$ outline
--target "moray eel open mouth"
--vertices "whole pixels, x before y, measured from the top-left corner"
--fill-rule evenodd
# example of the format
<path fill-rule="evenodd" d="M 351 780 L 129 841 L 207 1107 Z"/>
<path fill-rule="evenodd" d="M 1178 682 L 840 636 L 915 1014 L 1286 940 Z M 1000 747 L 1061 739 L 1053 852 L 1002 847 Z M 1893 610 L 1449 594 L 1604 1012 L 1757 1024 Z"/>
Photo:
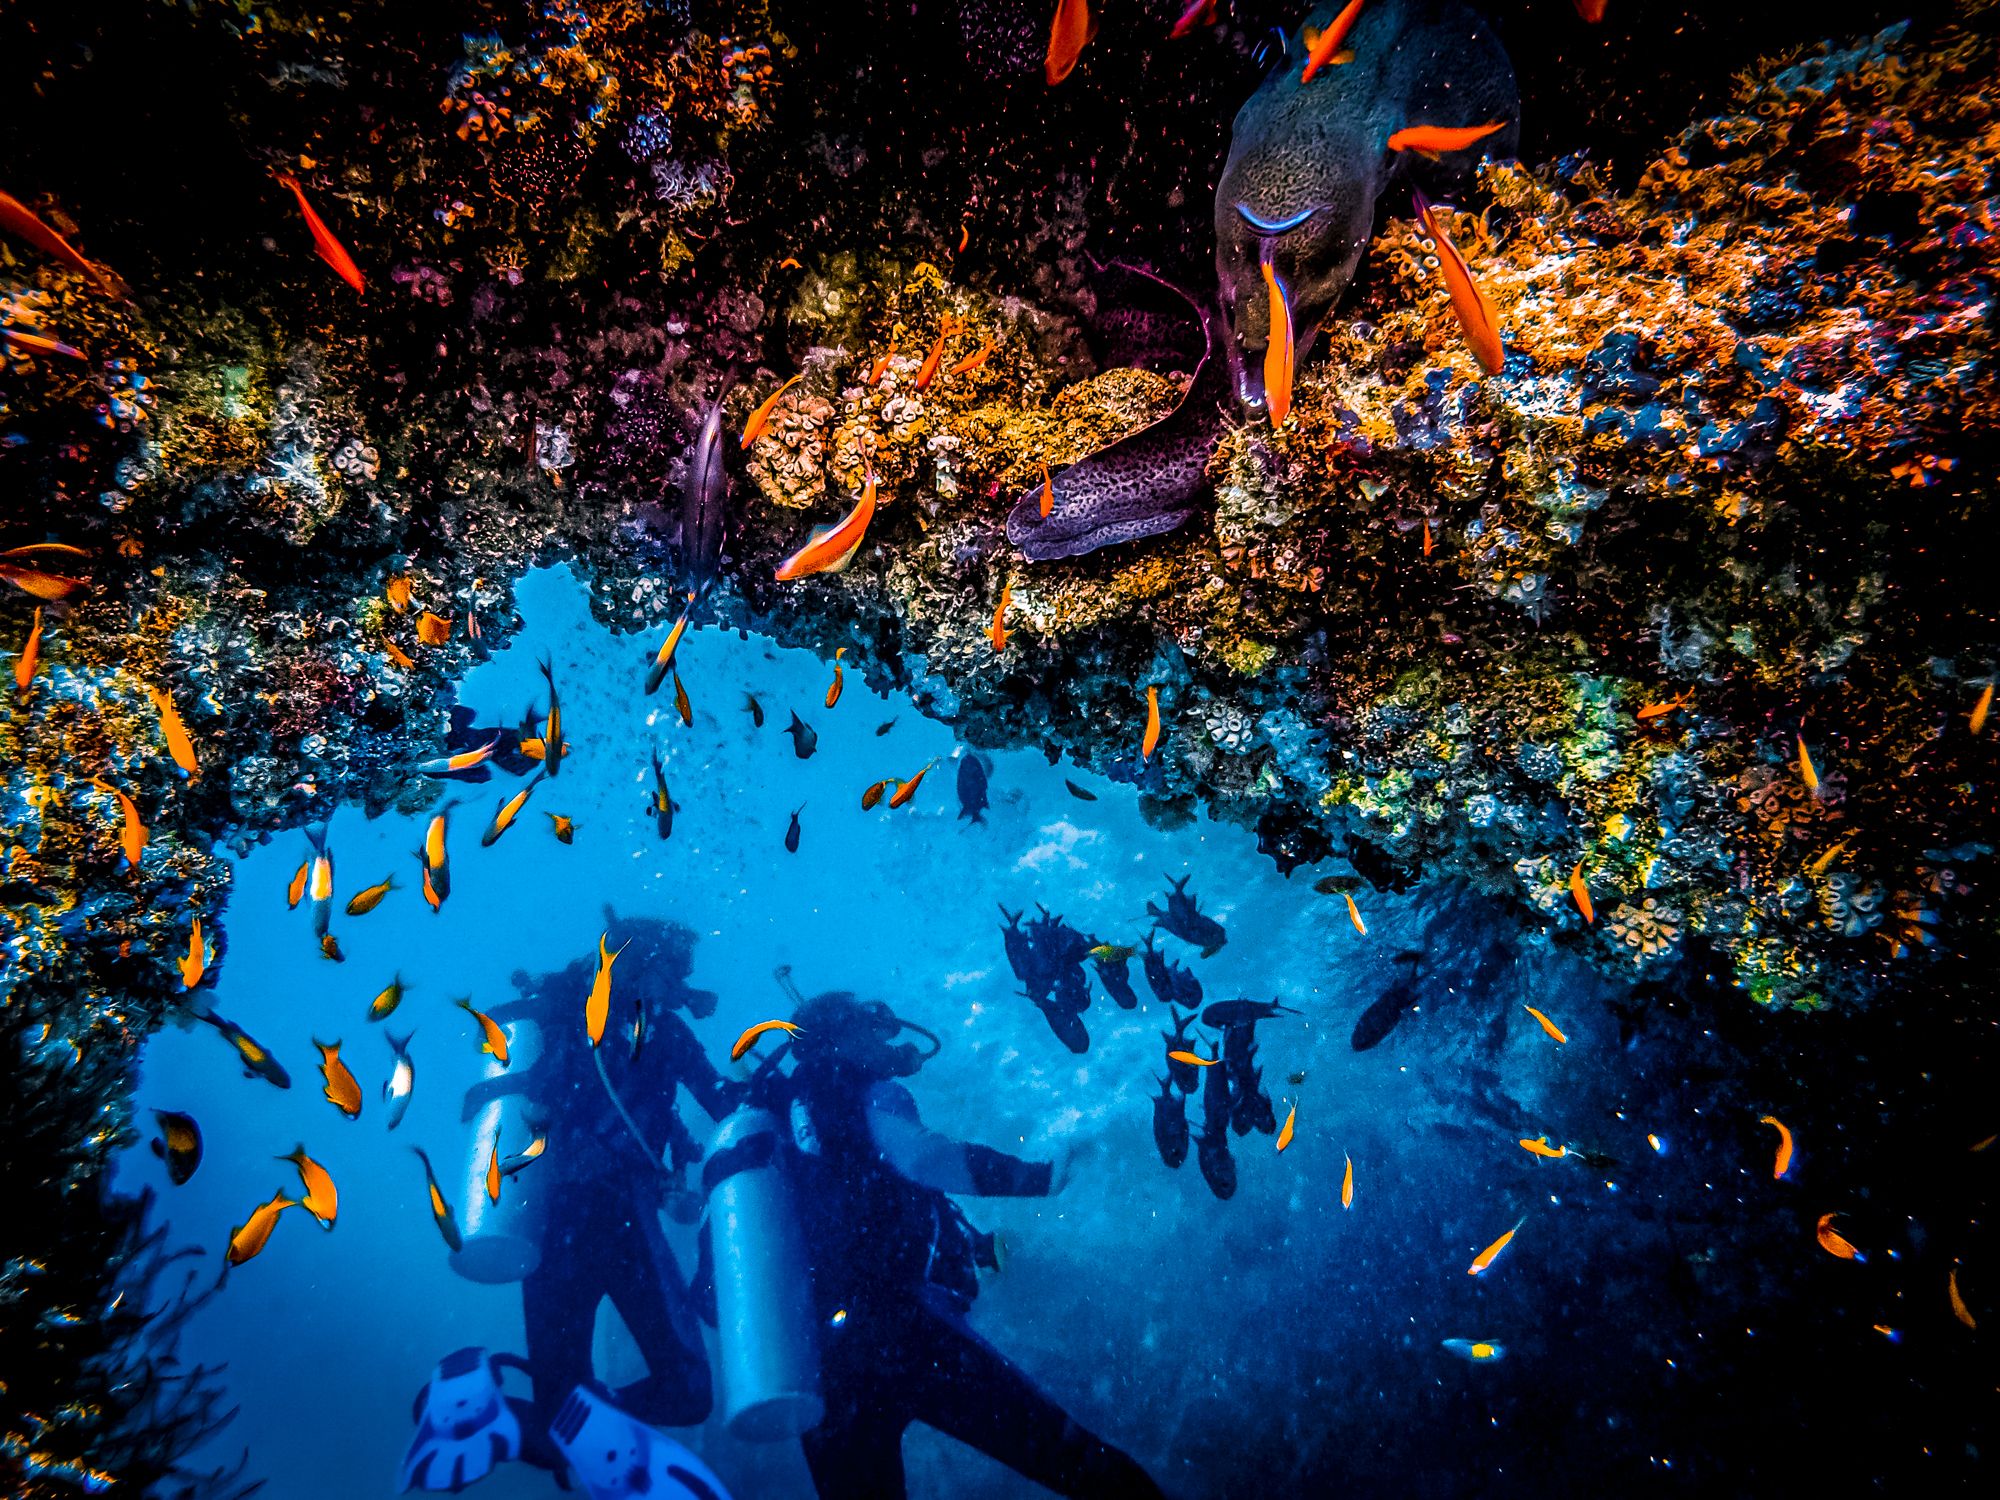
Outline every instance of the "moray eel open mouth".
<path fill-rule="evenodd" d="M 1426 185 L 1445 191 L 1468 181 L 1481 158 L 1513 156 L 1518 141 L 1518 90 L 1510 61 L 1482 18 L 1456 0 L 1370 0 L 1345 41 L 1353 57 L 1301 84 L 1306 57 L 1305 30 L 1328 27 L 1340 5 L 1317 4 L 1289 42 L 1283 59 L 1238 114 L 1214 204 L 1218 275 L 1231 387 L 1239 407 L 1250 413 L 1265 409 L 1262 364 L 1268 340 L 1269 305 L 1261 266 L 1267 256 L 1288 290 L 1299 362 L 1351 282 L 1369 241 L 1379 196 L 1419 170 Z M 1386 149 L 1389 134 L 1412 125 L 1460 126 L 1500 121 L 1505 127 L 1469 149 L 1431 161 Z"/>

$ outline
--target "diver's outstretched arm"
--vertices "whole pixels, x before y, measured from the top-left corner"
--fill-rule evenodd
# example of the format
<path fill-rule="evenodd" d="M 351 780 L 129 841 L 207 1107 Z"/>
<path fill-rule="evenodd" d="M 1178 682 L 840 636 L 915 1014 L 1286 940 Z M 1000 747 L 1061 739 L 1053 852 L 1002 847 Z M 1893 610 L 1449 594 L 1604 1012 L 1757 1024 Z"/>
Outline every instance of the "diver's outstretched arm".
<path fill-rule="evenodd" d="M 877 1084 L 868 1097 L 867 1115 L 871 1136 L 883 1159 L 897 1172 L 916 1184 L 948 1193 L 981 1196 L 1047 1196 L 1054 1183 L 1053 1163 L 1029 1161 L 980 1145 L 959 1142 L 923 1126 L 909 1093 L 898 1084 Z"/>
<path fill-rule="evenodd" d="M 512 1094 L 522 1094 L 528 1092 L 532 1085 L 531 1074 L 516 1075 L 509 1073 L 481 1080 L 468 1087 L 461 1110 L 461 1123 L 470 1123 L 488 1103 Z"/>

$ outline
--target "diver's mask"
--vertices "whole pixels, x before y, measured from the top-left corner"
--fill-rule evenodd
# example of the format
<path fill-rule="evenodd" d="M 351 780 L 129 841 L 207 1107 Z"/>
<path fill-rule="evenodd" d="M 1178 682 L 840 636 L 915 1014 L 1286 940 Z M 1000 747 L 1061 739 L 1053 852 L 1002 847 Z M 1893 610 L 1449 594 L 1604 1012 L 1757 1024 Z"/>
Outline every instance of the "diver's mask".
<path fill-rule="evenodd" d="M 795 1012 L 800 1030 L 793 1044 L 801 1059 L 816 1057 L 851 1066 L 882 1078 L 910 1077 L 941 1051 L 941 1039 L 928 1029 L 902 1018 L 882 1001 L 861 1001 L 850 993 L 836 992 L 801 1001 Z M 916 1041 L 896 1041 L 905 1032 L 914 1033 L 929 1044 L 927 1048 Z"/>
<path fill-rule="evenodd" d="M 888 1077 L 910 1077 L 941 1051 L 941 1039 L 928 1029 L 902 1018 L 883 1002 L 873 1001 L 864 1006 L 878 1041 L 878 1053 L 886 1061 Z M 914 1032 L 930 1044 L 925 1051 L 915 1042 L 896 1043 L 893 1039 L 905 1031 Z"/>

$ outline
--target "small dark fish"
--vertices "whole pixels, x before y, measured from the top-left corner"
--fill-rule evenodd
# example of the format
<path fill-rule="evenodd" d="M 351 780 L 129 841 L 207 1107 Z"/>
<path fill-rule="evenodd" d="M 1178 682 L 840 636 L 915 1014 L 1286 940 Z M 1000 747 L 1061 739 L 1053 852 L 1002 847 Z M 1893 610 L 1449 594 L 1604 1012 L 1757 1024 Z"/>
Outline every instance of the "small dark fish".
<path fill-rule="evenodd" d="M 988 796 L 989 776 L 981 757 L 970 752 L 961 758 L 957 775 L 957 793 L 960 804 L 959 816 L 977 824 L 984 823 L 983 813 L 990 805 Z"/>
<path fill-rule="evenodd" d="M 693 714 L 690 700 L 677 669 L 671 673 L 674 684 L 674 700 L 676 712 L 685 727 L 693 727 Z"/>
<path fill-rule="evenodd" d="M 1236 1167 L 1227 1145 L 1232 1108 L 1231 1095 L 1224 1068 L 1202 1069 L 1208 1076 L 1203 1083 L 1203 1114 L 1202 1129 L 1196 1140 L 1199 1165 L 1203 1177 L 1216 1197 L 1225 1200 L 1233 1196 L 1237 1185 Z"/>
<path fill-rule="evenodd" d="M 235 1024 L 214 1013 L 205 1013 L 200 1017 L 216 1028 L 236 1050 L 245 1068 L 245 1076 L 261 1077 L 280 1089 L 289 1089 L 291 1085 L 289 1074 L 266 1049 Z"/>
<path fill-rule="evenodd" d="M 784 838 L 784 846 L 789 853 L 796 853 L 799 849 L 801 834 L 799 816 L 805 804 L 801 804 L 791 815 L 789 825 Z"/>
<path fill-rule="evenodd" d="M 875 737 L 885 737 L 894 727 L 897 722 L 897 718 L 893 718 L 881 724 L 875 729 Z"/>
<path fill-rule="evenodd" d="M 1054 1033 L 1072 1053 L 1080 1055 L 1088 1051 L 1090 1043 L 1088 1033 L 1077 1010 L 1057 999 L 1034 1001 L 1041 1011 Z"/>
<path fill-rule="evenodd" d="M 407 1050 L 414 1033 L 409 1034 L 400 1039 L 385 1031 L 386 1037 L 393 1053 L 392 1073 L 382 1086 L 382 1097 L 387 1113 L 387 1128 L 393 1130 L 400 1123 L 410 1104 L 414 1087 L 414 1067 Z"/>
<path fill-rule="evenodd" d="M 1254 1026 L 1257 1022 L 1273 1019 L 1280 1015 L 1300 1013 L 1295 1009 L 1273 1002 L 1262 1002 L 1240 999 L 1232 1001 L 1218 1002 L 1209 1006 L 1202 1014 L 1202 1024 L 1220 1030 Z"/>
<path fill-rule="evenodd" d="M 765 723 L 764 712 L 758 699 L 752 694 L 745 693 L 745 707 L 752 717 L 753 721 L 753 727 L 761 729 Z"/>
<path fill-rule="evenodd" d="M 186 1184 L 202 1161 L 203 1143 L 198 1126 L 191 1116 L 181 1112 L 153 1110 L 162 1134 L 151 1142 L 152 1153 L 164 1161 L 169 1179 L 176 1186 Z"/>
<path fill-rule="evenodd" d="M 1159 1082 L 1161 1093 L 1155 1097 L 1153 1126 L 1156 1144 L 1163 1163 L 1171 1169 L 1178 1169 L 1185 1161 L 1188 1153 L 1190 1136 L 1185 1113 L 1185 1096 L 1174 1088 L 1170 1078 L 1160 1078 Z"/>
<path fill-rule="evenodd" d="M 655 789 L 649 795 L 649 808 L 654 814 L 659 837 L 664 841 L 671 838 L 674 814 L 678 807 L 671 797 L 664 774 L 664 769 L 656 746 L 652 752 L 651 763 L 655 781 Z"/>
<path fill-rule="evenodd" d="M 793 711 L 791 721 L 784 731 L 792 736 L 796 758 L 803 760 L 808 759 L 815 753 L 817 745 L 817 733 Z"/>
<path fill-rule="evenodd" d="M 1202 1070 L 1192 1064 L 1180 1062 L 1168 1057 L 1169 1078 L 1183 1094 L 1193 1094 L 1200 1085 L 1199 1074 L 1205 1070 L 1220 1073 L 1219 1069 Z M 1162 1033 L 1168 1053 L 1193 1051 L 1193 1041 L 1187 1029 L 1196 1019 L 1192 1013 L 1183 1016 L 1176 1014 L 1173 1032 Z"/>
<path fill-rule="evenodd" d="M 1294 1087 L 1303 1086 L 1307 1077 L 1307 1071 L 1302 1070 L 1287 1075 L 1288 1084 Z"/>
<path fill-rule="evenodd" d="M 423 1163 L 427 1185 L 428 1204 L 440 1234 L 451 1251 L 458 1252 L 464 1243 L 452 1209 L 441 1193 L 430 1160 L 421 1147 L 411 1147 Z"/>
<path fill-rule="evenodd" d="M 1351 1036 L 1351 1048 L 1357 1052 L 1371 1049 L 1385 1039 L 1396 1027 L 1415 1002 L 1414 993 L 1398 983 L 1369 1005 L 1358 1018 Z"/>
<path fill-rule="evenodd" d="M 1190 876 L 1184 876 L 1178 881 L 1171 881 L 1165 909 L 1148 902 L 1147 912 L 1163 930 L 1200 949 L 1203 957 L 1210 957 L 1227 943 L 1227 934 L 1222 924 L 1200 912 L 1197 900 L 1186 892 Z"/>
<path fill-rule="evenodd" d="M 1097 975 L 1106 992 L 1120 1008 L 1129 1010 L 1137 1008 L 1138 1000 L 1128 972 L 1128 959 L 1122 958 L 1115 960 L 1093 959 Z"/>
<path fill-rule="evenodd" d="M 1154 945 L 1152 935 L 1148 933 L 1141 955 L 1144 975 L 1156 999 L 1164 1004 L 1171 1004 L 1175 997 L 1175 985 L 1165 957 Z"/>
<path fill-rule="evenodd" d="M 1571 1147 L 1569 1153 L 1593 1168 L 1599 1170 L 1608 1170 L 1617 1168 L 1620 1164 L 1619 1159 L 1606 1153 L 1583 1150 Z"/>
<path fill-rule="evenodd" d="M 1096 794 L 1072 781 L 1065 778 L 1065 785 L 1071 795 L 1078 800 L 1088 802 L 1094 802 L 1099 799 Z"/>
<path fill-rule="evenodd" d="M 1031 984 L 1039 966 L 1030 935 L 1019 926 L 1025 911 L 1009 913 L 1003 904 L 1000 909 L 1008 924 L 1003 930 L 1003 939 L 1009 963 L 1016 976 L 1024 984 Z"/>

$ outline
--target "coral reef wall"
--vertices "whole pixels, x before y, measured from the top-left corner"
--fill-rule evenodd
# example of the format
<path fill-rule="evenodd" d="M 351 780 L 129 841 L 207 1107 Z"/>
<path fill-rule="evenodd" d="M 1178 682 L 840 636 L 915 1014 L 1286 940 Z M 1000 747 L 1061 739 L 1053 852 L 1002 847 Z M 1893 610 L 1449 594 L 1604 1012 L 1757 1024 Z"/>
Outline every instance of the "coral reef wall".
<path fill-rule="evenodd" d="M 1031 568 L 1005 542 L 1005 511 L 1038 478 L 1169 410 L 1193 360 L 1184 313 L 1094 269 L 1123 255 L 1202 287 L 1212 177 L 1277 7 L 1248 5 L 1194 47 L 1165 47 L 1166 2 L 1115 12 L 1062 92 L 1040 81 L 1041 22 L 1000 4 L 862 5 L 837 29 L 813 6 L 482 0 L 440 6 L 121 2 L 0 14 L 0 185 L 134 289 L 126 301 L 62 260 L 0 236 L 0 384 L 0 548 L 59 542 L 83 588 L 45 602 L 0 583 L 0 640 L 20 651 L 42 604 L 39 669 L 0 711 L 0 1023 L 11 1226 L 0 1278 L 0 1475 L 29 1497 L 169 1474 L 193 1431 L 137 1397 L 134 1359 L 171 1333 L 109 1318 L 131 1229 L 98 1192 L 138 1041 L 199 1007 L 175 963 L 200 915 L 228 961 L 218 841 L 244 842 L 350 803 L 418 807 L 458 671 L 513 625 L 509 581 L 535 561 L 578 559 L 609 622 L 657 629 L 683 602 L 674 497 L 703 400 L 723 395 L 733 424 L 793 373 L 768 431 L 735 466 L 729 571 L 703 607 L 922 689 L 975 743 L 1030 740 L 1139 782 L 1163 821 L 1209 812 L 1255 826 L 1274 857 L 1382 886 L 1455 873 L 1619 973 L 1715 968 L 1765 1003 L 1807 1006 L 1961 982 L 1993 953 L 1985 884 L 1993 747 L 1967 720 L 2000 660 L 1984 535 L 1993 514 L 1998 9 L 1987 3 L 1766 61 L 1729 84 L 1750 21 L 1648 73 L 1643 33 L 1517 32 L 1531 166 L 1494 167 L 1451 223 L 1507 329 L 1507 369 L 1481 379 L 1403 207 L 1388 203 L 1359 288 L 1326 331 L 1285 430 L 1232 430 L 1211 461 L 1214 509 L 1158 543 Z M 791 585 L 773 566 L 874 469 L 882 507 L 850 571 Z M 359 294 L 317 248 L 303 205 L 355 260 Z M 1158 688 L 1167 732 L 1150 760 L 1139 753 L 1146 688 Z M 1631 58 L 1595 92 L 1571 84 L 1605 56 Z M 178 763 L 168 720 L 185 722 L 196 769 Z M 988 637 L 1004 597 L 1009 648 Z"/>

